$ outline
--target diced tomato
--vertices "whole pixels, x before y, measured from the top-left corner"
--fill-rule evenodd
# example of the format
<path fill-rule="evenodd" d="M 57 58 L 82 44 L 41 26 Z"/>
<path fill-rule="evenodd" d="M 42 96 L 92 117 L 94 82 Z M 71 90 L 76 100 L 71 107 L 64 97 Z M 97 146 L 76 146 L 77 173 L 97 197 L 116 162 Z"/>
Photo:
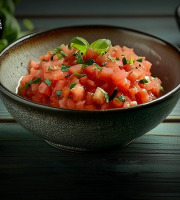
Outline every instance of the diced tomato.
<path fill-rule="evenodd" d="M 83 100 L 85 95 L 85 91 L 84 87 L 79 84 L 76 84 L 71 90 L 72 97 L 74 101 L 79 101 Z"/>
<path fill-rule="evenodd" d="M 75 72 L 79 73 L 80 75 L 82 73 L 82 69 L 81 68 L 82 64 L 77 64 L 72 66 L 68 69 L 68 73 L 71 74 L 75 74 Z"/>

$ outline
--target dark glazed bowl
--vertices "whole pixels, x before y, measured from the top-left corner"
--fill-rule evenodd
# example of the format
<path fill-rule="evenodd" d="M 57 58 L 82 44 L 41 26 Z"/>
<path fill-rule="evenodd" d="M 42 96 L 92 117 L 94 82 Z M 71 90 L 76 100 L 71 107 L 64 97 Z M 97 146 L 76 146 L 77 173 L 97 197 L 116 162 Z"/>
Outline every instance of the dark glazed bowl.
<path fill-rule="evenodd" d="M 0 58 L 0 93 L 3 101 L 8 110 L 12 115 L 23 127 L 36 134 L 54 146 L 71 150 L 87 151 L 92 150 L 100 150 L 112 147 L 118 147 L 126 145 L 136 138 L 146 133 L 163 121 L 168 116 L 175 106 L 180 96 L 180 54 L 179 49 L 164 41 L 153 36 L 136 31 L 119 27 L 103 26 L 82 26 L 80 27 L 68 27 L 56 29 L 41 33 L 29 35 L 16 41 L 2 52 Z M 44 54 L 49 50 L 53 49 L 62 43 L 67 44 L 73 36 L 80 36 L 85 38 L 90 42 L 94 41 L 100 38 L 107 38 L 111 40 L 113 45 L 118 44 L 121 46 L 125 45 L 134 49 L 139 56 L 144 56 L 153 64 L 152 69 L 153 76 L 157 76 L 162 80 L 166 93 L 161 97 L 153 101 L 138 106 L 125 109 L 115 109 L 100 111 L 93 111 L 60 109 L 38 104 L 27 100 L 15 94 L 19 78 L 27 73 L 27 66 L 30 59 L 38 60 L 40 55 Z"/>

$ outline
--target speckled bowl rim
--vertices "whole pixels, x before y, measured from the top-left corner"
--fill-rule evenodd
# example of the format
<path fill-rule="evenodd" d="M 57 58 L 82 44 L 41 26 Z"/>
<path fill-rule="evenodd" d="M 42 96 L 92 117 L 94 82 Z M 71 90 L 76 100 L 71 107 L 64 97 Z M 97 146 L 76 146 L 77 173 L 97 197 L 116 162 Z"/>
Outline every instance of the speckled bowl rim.
<path fill-rule="evenodd" d="M 126 108 L 120 108 L 101 110 L 85 110 L 69 109 L 53 107 L 46 105 L 37 103 L 24 98 L 14 93 L 9 90 L 0 82 L 0 88 L 1 92 L 5 94 L 11 98 L 17 101 L 35 108 L 49 110 L 49 111 L 58 112 L 69 112 L 86 113 L 90 114 L 91 113 L 97 113 L 95 114 L 102 113 L 123 112 L 140 109 L 146 108 L 162 102 L 174 95 L 180 90 L 180 81 L 179 83 L 175 88 L 162 96 L 152 101 L 132 107 Z M 107 28 L 122 30 L 131 32 L 146 36 L 164 43 L 169 46 L 173 49 L 180 55 L 180 49 L 176 46 L 172 44 L 165 40 L 153 35 L 137 30 L 129 28 L 119 26 L 103 25 L 80 25 L 76 26 L 65 26 L 48 30 L 32 33 L 20 38 L 5 48 L 0 54 L 0 58 L 12 47 L 13 47 L 18 44 L 28 40 L 34 37 L 58 30 L 72 28 L 70 29 L 85 28 L 102 28 L 109 29 Z"/>

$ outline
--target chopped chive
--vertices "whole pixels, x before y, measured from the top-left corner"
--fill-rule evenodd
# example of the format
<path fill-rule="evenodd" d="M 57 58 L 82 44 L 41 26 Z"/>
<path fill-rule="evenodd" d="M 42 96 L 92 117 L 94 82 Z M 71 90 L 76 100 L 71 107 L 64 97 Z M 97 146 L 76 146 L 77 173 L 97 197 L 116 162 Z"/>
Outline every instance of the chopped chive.
<path fill-rule="evenodd" d="M 48 79 L 46 79 L 45 82 L 50 88 L 52 82 L 53 81 L 51 81 Z"/>
<path fill-rule="evenodd" d="M 116 95 L 117 95 L 118 91 L 117 87 L 115 88 L 114 89 L 114 90 L 112 94 L 109 98 L 109 101 L 113 100 Z"/>
<path fill-rule="evenodd" d="M 68 69 L 66 65 L 62 64 L 61 67 L 61 71 L 68 71 Z"/>
<path fill-rule="evenodd" d="M 142 84 L 148 83 L 148 80 L 146 79 L 142 79 L 138 82 Z"/>
<path fill-rule="evenodd" d="M 60 100 L 60 95 L 62 94 L 62 90 L 57 90 L 56 92 L 58 100 L 59 98 Z"/>
<path fill-rule="evenodd" d="M 125 96 L 123 95 L 120 96 L 115 98 L 117 99 L 121 101 L 121 102 L 125 102 L 126 100 Z"/>
<path fill-rule="evenodd" d="M 73 74 L 79 78 L 83 78 L 82 77 L 86 76 L 86 74 L 81 74 L 77 72 L 76 72 Z"/>
<path fill-rule="evenodd" d="M 103 61 L 102 66 L 105 66 L 107 63 L 108 62 L 104 62 Z"/>
<path fill-rule="evenodd" d="M 70 89 L 74 88 L 74 86 L 78 83 L 73 83 L 70 85 Z"/>

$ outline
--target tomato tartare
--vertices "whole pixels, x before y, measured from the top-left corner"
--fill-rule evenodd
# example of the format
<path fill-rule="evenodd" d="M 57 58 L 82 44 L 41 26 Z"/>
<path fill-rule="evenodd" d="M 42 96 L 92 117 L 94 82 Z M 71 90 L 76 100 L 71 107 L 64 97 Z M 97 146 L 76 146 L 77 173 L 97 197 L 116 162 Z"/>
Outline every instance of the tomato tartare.
<path fill-rule="evenodd" d="M 30 60 L 29 65 L 29 74 L 22 77 L 19 83 L 18 92 L 19 95 L 35 102 L 46 105 L 61 108 L 91 110 L 101 110 L 117 108 L 127 108 L 151 101 L 157 98 L 163 94 L 164 90 L 161 85 L 161 81 L 158 77 L 153 77 L 150 70 L 152 64 L 143 57 L 136 55 L 133 49 L 125 46 L 122 47 L 118 45 L 112 46 L 110 39 L 100 39 L 90 44 L 83 37 L 74 37 L 67 46 L 63 44 L 41 56 L 39 61 Z"/>

